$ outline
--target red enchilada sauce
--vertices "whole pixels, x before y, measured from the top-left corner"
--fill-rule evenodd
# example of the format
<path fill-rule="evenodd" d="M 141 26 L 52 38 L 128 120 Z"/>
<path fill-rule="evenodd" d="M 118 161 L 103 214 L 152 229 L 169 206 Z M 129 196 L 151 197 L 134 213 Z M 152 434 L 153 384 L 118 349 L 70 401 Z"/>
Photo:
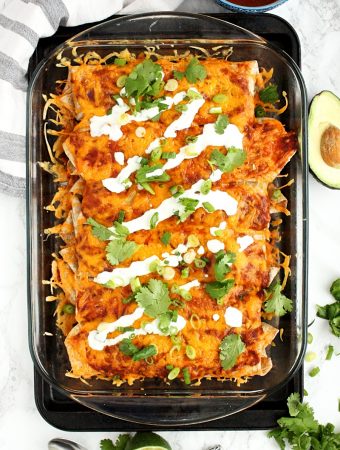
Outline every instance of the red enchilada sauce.
<path fill-rule="evenodd" d="M 258 6 L 262 6 L 270 4 L 274 2 L 274 0 L 229 0 L 231 3 L 242 6 L 248 6 L 253 7 Z"/>

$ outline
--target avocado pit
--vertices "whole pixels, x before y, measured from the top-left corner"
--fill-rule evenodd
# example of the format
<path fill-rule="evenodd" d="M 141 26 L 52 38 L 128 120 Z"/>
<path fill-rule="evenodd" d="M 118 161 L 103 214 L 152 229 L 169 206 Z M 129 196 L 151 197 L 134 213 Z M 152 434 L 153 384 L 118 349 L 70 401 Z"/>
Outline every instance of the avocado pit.
<path fill-rule="evenodd" d="M 321 138 L 320 147 L 321 154 L 322 158 L 326 164 L 334 168 L 340 169 L 340 129 L 332 125 L 330 125 L 323 133 Z"/>

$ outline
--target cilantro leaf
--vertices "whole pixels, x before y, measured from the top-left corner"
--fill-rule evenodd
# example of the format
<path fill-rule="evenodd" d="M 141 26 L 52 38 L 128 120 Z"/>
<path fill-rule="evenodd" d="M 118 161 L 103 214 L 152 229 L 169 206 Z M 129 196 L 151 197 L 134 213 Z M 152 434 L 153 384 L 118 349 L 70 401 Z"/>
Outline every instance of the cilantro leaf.
<path fill-rule="evenodd" d="M 236 257 L 235 253 L 220 251 L 216 256 L 216 261 L 214 265 L 214 271 L 216 280 L 220 282 L 224 280 L 226 275 L 226 274 L 230 272 L 230 267 L 234 262 Z"/>
<path fill-rule="evenodd" d="M 205 67 L 201 64 L 197 58 L 193 57 L 190 61 L 185 71 L 185 75 L 189 83 L 195 83 L 200 80 L 204 80 L 205 79 L 207 75 L 207 71 Z"/>
<path fill-rule="evenodd" d="M 143 286 L 136 295 L 136 300 L 139 305 L 145 309 L 145 313 L 151 317 L 155 318 L 160 315 L 166 312 L 171 302 L 170 301 L 168 286 L 160 280 L 155 279 L 151 279 L 148 283 L 147 287 Z"/>
<path fill-rule="evenodd" d="M 88 218 L 86 223 L 92 226 L 92 234 L 100 240 L 103 241 L 109 240 L 113 235 L 114 233 L 108 228 L 102 225 L 92 218 Z"/>
<path fill-rule="evenodd" d="M 214 126 L 215 130 L 217 134 L 223 134 L 229 123 L 228 117 L 225 115 L 224 114 L 220 114 L 217 119 Z"/>
<path fill-rule="evenodd" d="M 139 350 L 139 348 L 132 343 L 130 339 L 126 338 L 127 339 L 123 339 L 119 345 L 119 350 L 124 354 L 128 356 L 132 356 L 138 352 Z"/>
<path fill-rule="evenodd" d="M 264 305 L 264 310 L 269 313 L 273 313 L 277 316 L 284 316 L 287 312 L 291 312 L 293 308 L 293 304 L 292 300 L 291 300 L 281 293 L 281 286 L 279 282 L 277 282 L 272 286 L 270 286 L 269 290 L 265 293 L 267 294 L 266 301 Z"/>
<path fill-rule="evenodd" d="M 267 103 L 272 103 L 272 104 L 278 101 L 279 99 L 278 91 L 277 89 L 277 85 L 273 84 L 270 84 L 265 88 L 260 91 L 259 92 L 259 96 L 262 102 Z"/>
<path fill-rule="evenodd" d="M 185 74 L 186 73 L 182 72 L 174 70 L 173 73 L 174 78 L 177 80 L 182 80 L 184 78 Z"/>
<path fill-rule="evenodd" d="M 221 366 L 226 370 L 231 369 L 236 363 L 239 356 L 245 349 L 245 345 L 241 339 L 240 335 L 232 333 L 225 337 L 222 341 L 219 348 L 220 350 L 220 358 Z"/>
<path fill-rule="evenodd" d="M 153 96 L 157 96 L 161 90 L 163 86 L 162 73 L 162 69 L 160 65 L 156 63 L 154 63 L 151 59 L 147 59 L 133 68 L 132 72 L 128 76 L 125 83 L 125 87 L 126 93 L 128 97 L 133 97 L 136 99 L 147 94 Z"/>
<path fill-rule="evenodd" d="M 114 445 L 111 439 L 104 439 L 100 441 L 100 450 L 124 450 L 127 444 L 131 437 L 127 434 L 123 434 L 119 435 Z"/>
<path fill-rule="evenodd" d="M 179 212 L 175 213 L 179 216 L 181 222 L 184 222 L 191 214 L 195 212 L 196 208 L 199 204 L 199 200 L 186 197 L 183 197 L 178 200 L 181 205 L 184 206 L 184 211 Z"/>
<path fill-rule="evenodd" d="M 127 241 L 122 239 L 118 239 L 110 242 L 106 247 L 106 257 L 108 261 L 111 265 L 115 265 L 125 260 L 132 256 L 135 251 L 137 250 L 138 246 L 135 242 L 131 241 Z"/>
<path fill-rule="evenodd" d="M 211 282 L 206 284 L 205 289 L 211 298 L 218 300 L 222 299 L 230 290 L 234 285 L 234 281 L 233 279 L 229 279 L 222 282 L 220 281 Z"/>
<path fill-rule="evenodd" d="M 221 170 L 225 173 L 228 173 L 235 169 L 243 164 L 246 158 L 246 152 L 242 149 L 234 147 L 230 147 L 226 155 L 225 155 L 216 149 L 211 153 L 210 162 L 215 165 Z"/>
<path fill-rule="evenodd" d="M 170 180 L 170 176 L 165 172 L 161 172 L 163 173 L 159 175 L 158 174 L 152 175 L 153 172 L 157 171 L 163 167 L 162 164 L 157 164 L 152 166 L 148 166 L 146 165 L 137 170 L 136 175 L 136 179 L 137 183 L 141 184 L 146 183 L 157 181 L 158 182 L 165 182 L 169 180 Z"/>

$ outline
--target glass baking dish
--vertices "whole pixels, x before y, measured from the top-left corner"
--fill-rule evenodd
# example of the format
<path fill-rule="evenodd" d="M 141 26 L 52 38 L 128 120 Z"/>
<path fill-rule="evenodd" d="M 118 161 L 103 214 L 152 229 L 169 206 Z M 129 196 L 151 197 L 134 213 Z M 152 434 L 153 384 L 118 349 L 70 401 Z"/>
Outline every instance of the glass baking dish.
<path fill-rule="evenodd" d="M 36 70 L 31 80 L 28 95 L 27 134 L 27 162 L 28 292 L 28 309 L 30 329 L 30 347 L 34 364 L 43 376 L 52 386 L 73 399 L 91 408 L 106 414 L 134 422 L 153 424 L 158 426 L 191 424 L 211 420 L 232 414 L 249 407 L 285 384 L 301 366 L 306 344 L 307 272 L 307 188 L 306 93 L 304 83 L 298 67 L 290 57 L 253 33 L 227 22 L 201 15 L 174 13 L 158 13 L 117 18 L 91 28 L 75 36 L 56 49 Z M 300 150 L 283 171 L 296 181 L 287 192 L 291 217 L 282 217 L 280 250 L 291 255 L 291 274 L 284 293 L 295 301 L 294 311 L 273 324 L 279 328 L 284 328 L 284 340 L 276 339 L 276 346 L 269 349 L 274 368 L 264 377 L 255 377 L 239 387 L 233 382 L 219 382 L 215 380 L 203 380 L 200 386 L 187 386 L 175 380 L 170 385 L 160 380 L 148 380 L 128 386 L 115 387 L 108 381 L 92 380 L 87 383 L 65 376 L 70 367 L 62 336 L 55 324 L 54 303 L 44 301 L 50 293 L 48 285 L 41 282 L 50 278 L 51 254 L 58 249 L 58 239 L 44 236 L 43 230 L 53 225 L 55 217 L 43 208 L 49 204 L 56 187 L 50 175 L 39 168 L 38 162 L 50 160 L 43 134 L 43 95 L 54 92 L 57 80 L 67 79 L 67 69 L 56 66 L 61 50 L 64 56 L 72 57 L 72 52 L 76 46 L 78 54 L 93 50 L 102 55 L 127 48 L 135 52 L 156 46 L 159 54 L 190 49 L 192 53 L 202 52 L 196 48 L 211 50 L 219 46 L 234 48 L 229 60 L 257 60 L 260 67 L 274 68 L 274 80 L 278 87 L 288 93 L 289 108 L 281 117 L 288 130 L 294 130 L 299 134 Z"/>

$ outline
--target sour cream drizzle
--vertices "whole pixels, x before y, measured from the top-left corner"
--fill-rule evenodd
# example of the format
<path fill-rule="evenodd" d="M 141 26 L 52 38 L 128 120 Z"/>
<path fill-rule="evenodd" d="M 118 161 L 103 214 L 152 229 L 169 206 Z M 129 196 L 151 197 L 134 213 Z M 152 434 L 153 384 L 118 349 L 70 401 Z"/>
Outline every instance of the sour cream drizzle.
<path fill-rule="evenodd" d="M 88 336 L 88 341 L 91 348 L 101 351 L 105 348 L 103 347 L 116 345 L 124 339 L 129 339 L 133 334 L 134 336 L 151 334 L 164 335 L 168 335 L 168 334 L 161 332 L 158 327 L 159 323 L 159 319 L 157 318 L 143 327 L 145 328 L 139 328 L 132 331 L 125 332 L 111 339 L 107 338 L 108 334 L 115 331 L 119 327 L 123 327 L 132 326 L 134 322 L 142 317 L 144 313 L 144 308 L 138 307 L 133 313 L 128 315 L 122 316 L 114 322 L 103 322 L 98 325 L 97 329 L 90 332 Z M 170 322 L 169 328 L 175 328 L 180 332 L 186 325 L 186 319 L 178 314 L 177 320 Z"/>

